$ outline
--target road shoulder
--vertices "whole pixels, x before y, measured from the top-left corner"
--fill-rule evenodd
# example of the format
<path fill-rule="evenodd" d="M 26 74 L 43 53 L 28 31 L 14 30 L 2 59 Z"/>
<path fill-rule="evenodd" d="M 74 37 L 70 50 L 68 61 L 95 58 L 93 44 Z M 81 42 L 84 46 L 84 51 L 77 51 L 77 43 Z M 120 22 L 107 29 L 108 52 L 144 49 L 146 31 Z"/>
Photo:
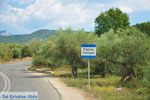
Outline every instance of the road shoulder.
<path fill-rule="evenodd" d="M 86 100 L 84 97 L 82 92 L 74 88 L 70 87 L 69 87 L 65 84 L 61 82 L 59 78 L 55 77 L 50 75 L 50 77 L 45 77 L 45 81 L 46 79 L 49 83 L 50 84 L 58 91 L 61 96 L 62 100 Z M 42 73 L 38 71 L 34 71 L 32 72 L 37 72 L 32 74 L 40 75 L 44 75 L 47 73 L 43 73 L 42 71 Z"/>

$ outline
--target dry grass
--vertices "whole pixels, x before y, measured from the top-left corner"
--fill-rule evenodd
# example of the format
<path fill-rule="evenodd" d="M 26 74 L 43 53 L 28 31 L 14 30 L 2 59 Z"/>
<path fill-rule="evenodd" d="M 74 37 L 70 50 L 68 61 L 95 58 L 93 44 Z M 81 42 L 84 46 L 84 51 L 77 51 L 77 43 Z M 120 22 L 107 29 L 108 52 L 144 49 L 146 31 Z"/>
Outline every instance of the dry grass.
<path fill-rule="evenodd" d="M 55 76 L 60 77 L 61 81 L 62 81 L 70 87 L 74 87 L 79 89 L 80 91 L 84 91 L 84 95 L 86 99 L 87 100 L 147 100 L 145 95 L 144 92 L 141 94 L 140 95 L 137 93 L 135 92 L 138 90 L 138 86 L 137 88 L 132 88 L 122 87 L 120 83 L 119 84 L 120 77 L 114 76 L 110 76 L 105 78 L 101 78 L 97 76 L 92 76 L 91 81 L 91 89 L 89 92 L 88 87 L 88 81 L 86 73 L 87 70 L 79 70 L 79 74 L 77 75 L 80 77 L 75 79 L 70 76 L 72 76 L 71 73 L 70 68 L 68 69 L 65 68 L 65 70 L 62 68 L 56 70 L 54 75 L 57 75 Z M 117 90 L 117 88 L 121 88 L 121 90 Z"/>

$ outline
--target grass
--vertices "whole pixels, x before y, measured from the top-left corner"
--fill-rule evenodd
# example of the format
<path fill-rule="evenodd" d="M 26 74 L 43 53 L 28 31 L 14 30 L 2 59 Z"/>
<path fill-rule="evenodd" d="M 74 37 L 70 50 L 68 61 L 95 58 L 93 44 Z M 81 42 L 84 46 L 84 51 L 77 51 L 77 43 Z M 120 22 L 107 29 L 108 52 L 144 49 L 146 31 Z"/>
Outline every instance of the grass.
<path fill-rule="evenodd" d="M 73 77 L 72 79 L 71 69 L 69 68 L 64 68 L 66 69 L 61 68 L 56 70 L 54 75 L 61 78 L 62 81 L 70 87 L 75 87 L 87 92 L 93 96 L 93 97 L 98 99 L 99 100 L 148 100 L 150 99 L 146 99 L 148 94 L 146 94 L 144 90 L 147 90 L 141 87 L 141 89 L 139 88 L 135 88 L 121 87 L 123 86 L 119 83 L 120 77 L 116 76 L 109 76 L 105 78 L 100 78 L 100 76 L 98 75 L 91 75 L 91 89 L 89 92 L 88 87 L 87 70 L 88 69 L 79 69 L 78 72 L 79 72 L 78 75 L 79 78 L 74 79 Z M 122 88 L 122 90 L 117 90 L 117 88 Z M 64 70 L 66 71 L 62 73 L 60 72 Z"/>
<path fill-rule="evenodd" d="M 136 89 L 131 89 L 124 87 L 119 87 L 123 89 L 121 90 L 116 90 L 119 86 L 118 82 L 120 78 L 121 77 L 113 77 L 115 76 L 106 78 L 103 79 L 99 78 L 91 79 L 91 89 L 89 92 L 88 87 L 88 80 L 86 79 L 79 78 L 75 79 L 69 78 L 64 78 L 62 79 L 64 83 L 65 83 L 69 86 L 72 87 L 76 87 L 82 89 L 87 92 L 93 95 L 94 98 L 97 98 L 101 100 L 146 100 L 143 95 L 136 93 Z"/>
<path fill-rule="evenodd" d="M 60 78 L 67 86 L 71 87 L 75 87 L 81 89 L 89 94 L 94 98 L 96 98 L 98 100 L 150 100 L 150 99 L 146 99 L 148 95 L 150 95 L 147 91 L 146 93 L 147 89 L 143 87 L 122 86 L 119 82 L 120 78 L 121 77 L 115 76 L 108 76 L 105 78 L 100 78 L 100 76 L 98 75 L 91 75 L 91 89 L 89 92 L 88 87 L 88 82 L 87 73 L 87 69 L 79 69 L 78 72 L 78 78 L 72 78 L 71 69 L 70 67 L 61 67 L 55 70 L 53 75 Z M 49 70 L 51 69 L 43 68 L 41 69 L 45 70 Z M 117 90 L 117 88 L 121 88 L 123 90 Z"/>

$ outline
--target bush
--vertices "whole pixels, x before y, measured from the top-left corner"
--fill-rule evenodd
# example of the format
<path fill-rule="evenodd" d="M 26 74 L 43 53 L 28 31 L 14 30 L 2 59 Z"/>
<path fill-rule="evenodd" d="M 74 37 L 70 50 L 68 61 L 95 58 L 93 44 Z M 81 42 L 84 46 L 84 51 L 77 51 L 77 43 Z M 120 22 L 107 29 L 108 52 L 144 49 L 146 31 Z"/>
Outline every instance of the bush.
<path fill-rule="evenodd" d="M 126 78 L 127 80 L 125 81 L 129 81 L 138 76 L 141 76 L 142 79 L 143 70 L 142 70 L 144 65 L 145 66 L 147 63 L 149 55 L 149 43 L 147 37 L 142 33 L 134 28 L 130 28 L 132 29 L 123 30 L 121 29 L 116 32 L 115 32 L 112 30 L 111 30 L 107 33 L 103 34 L 98 40 L 98 38 L 96 39 L 97 51 L 97 56 L 96 60 L 93 60 L 94 64 L 93 65 L 94 73 L 98 73 L 102 75 L 104 78 L 106 73 L 113 74 L 113 73 L 117 74 L 121 74 L 122 78 L 121 77 L 121 82 L 124 82 Z M 141 71 L 136 71 L 139 70 Z M 119 72 L 121 73 L 118 73 Z"/>
<path fill-rule="evenodd" d="M 144 71 L 144 72 L 143 85 L 149 88 L 150 90 L 150 66 L 149 66 L 145 68 Z"/>
<path fill-rule="evenodd" d="M 112 30 L 106 33 L 101 35 L 101 38 L 96 35 L 92 33 L 87 33 L 82 30 L 77 31 L 73 31 L 69 28 L 65 30 L 67 31 L 62 31 L 61 29 L 57 32 L 57 36 L 52 37 L 48 39 L 48 40 L 38 47 L 37 51 L 34 54 L 33 61 L 33 65 L 38 66 L 45 66 L 53 68 L 56 68 L 62 64 L 63 65 L 70 65 L 72 68 L 72 73 L 74 77 L 77 77 L 77 72 L 78 68 L 84 68 L 87 63 L 87 59 L 81 59 L 81 44 L 96 44 L 97 46 L 97 58 L 92 60 L 91 61 L 92 72 L 95 74 L 101 74 L 103 78 L 104 76 L 110 74 L 121 75 L 122 77 L 120 81 L 122 82 L 126 82 L 134 79 L 135 78 L 142 80 L 143 76 L 143 70 L 145 66 L 146 66 L 150 56 L 149 54 L 150 48 L 149 43 L 150 43 L 147 37 L 142 33 L 136 29 L 134 28 L 130 28 L 125 30 L 121 29 L 120 29 L 115 32 Z"/>
<path fill-rule="evenodd" d="M 13 54 L 13 58 L 21 58 L 21 53 L 22 55 L 21 51 L 23 46 L 19 44 L 9 44 L 9 48 L 10 48 Z"/>
<path fill-rule="evenodd" d="M 12 59 L 13 57 L 13 53 L 11 49 L 10 49 L 8 44 L 0 44 L 0 61 L 4 62 L 2 61 L 8 61 Z"/>
<path fill-rule="evenodd" d="M 32 51 L 29 45 L 24 45 L 21 51 L 22 55 L 20 56 L 25 57 L 31 57 L 32 55 Z"/>
<path fill-rule="evenodd" d="M 26 44 L 25 46 L 20 44 L 13 44 L 3 43 L 5 44 L 0 44 L 0 61 L 3 62 L 8 61 L 14 58 L 20 58 L 24 57 L 31 56 L 31 52 L 30 47 L 29 48 Z"/>
<path fill-rule="evenodd" d="M 70 65 L 72 68 L 72 72 L 74 77 L 77 77 L 77 70 L 78 68 L 82 68 L 84 67 L 84 63 L 80 56 L 81 43 L 82 44 L 88 44 L 93 43 L 93 40 L 95 37 L 96 35 L 90 33 L 88 34 L 82 30 L 76 31 L 76 32 L 71 30 L 69 27 L 66 31 L 62 31 L 61 29 L 57 32 L 57 36 L 49 38 L 40 48 L 38 51 L 38 53 L 34 54 L 33 61 L 33 66 L 35 65 L 46 66 L 54 68 L 56 68 L 62 64 L 66 65 Z M 92 37 L 93 39 L 91 39 Z"/>

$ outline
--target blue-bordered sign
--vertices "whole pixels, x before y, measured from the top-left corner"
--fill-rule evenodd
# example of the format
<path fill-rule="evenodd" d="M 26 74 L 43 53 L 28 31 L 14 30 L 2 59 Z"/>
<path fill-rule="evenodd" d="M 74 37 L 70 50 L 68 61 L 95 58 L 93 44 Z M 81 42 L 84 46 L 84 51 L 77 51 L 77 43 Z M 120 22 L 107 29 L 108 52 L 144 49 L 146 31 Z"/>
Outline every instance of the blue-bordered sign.
<path fill-rule="evenodd" d="M 81 58 L 96 58 L 96 44 L 82 44 L 81 47 Z"/>

